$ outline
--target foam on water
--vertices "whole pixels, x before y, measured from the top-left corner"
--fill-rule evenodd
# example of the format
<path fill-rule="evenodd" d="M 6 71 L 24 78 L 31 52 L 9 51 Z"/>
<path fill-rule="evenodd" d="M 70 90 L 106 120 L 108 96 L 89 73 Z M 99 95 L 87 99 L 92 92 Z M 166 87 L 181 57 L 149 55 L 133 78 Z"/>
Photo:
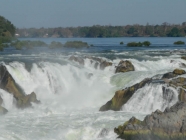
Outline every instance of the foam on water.
<path fill-rule="evenodd" d="M 164 94 L 162 85 L 158 84 L 150 84 L 136 91 L 132 97 L 129 100 L 122 108 L 123 110 L 133 112 L 141 112 L 149 114 L 150 113 L 158 109 L 162 111 L 164 111 L 166 107 L 170 107 L 178 101 L 178 92 L 174 88 L 168 87 L 164 87 L 166 88 L 172 90 L 167 93 L 165 92 Z"/>
<path fill-rule="evenodd" d="M 59 61 L 63 61 L 68 62 L 63 64 L 43 61 L 35 63 L 32 63 L 32 68 L 28 70 L 25 63 L 17 62 L 12 62 L 8 64 L 4 64 L 15 80 L 28 95 L 33 91 L 37 94 L 37 98 L 41 101 L 41 105 L 33 104 L 34 108 L 24 110 L 20 110 L 13 108 L 13 96 L 5 91 L 0 89 L 0 94 L 4 101 L 3 106 L 9 110 L 8 114 L 1 116 L 0 123 L 2 124 L 0 128 L 0 139 L 8 139 L 12 140 L 19 139 L 30 140 L 34 139 L 39 140 L 49 140 L 53 139 L 58 140 L 114 140 L 117 136 L 113 131 L 114 127 L 122 124 L 133 116 L 143 119 L 146 114 L 156 110 L 157 109 L 163 110 L 176 102 L 178 93 L 173 88 L 171 94 L 163 94 L 162 89 L 162 85 L 157 85 L 153 84 L 147 85 L 143 88 L 138 90 L 127 103 L 127 104 L 123 106 L 123 111 L 116 112 L 112 111 L 102 112 L 98 112 L 99 108 L 113 97 L 115 91 L 135 84 L 148 77 L 151 77 L 157 74 L 162 74 L 171 71 L 175 68 L 180 67 L 180 63 L 186 63 L 179 59 L 171 63 L 171 59 L 167 59 L 152 61 L 141 61 L 134 59 L 129 59 L 134 65 L 136 71 L 132 72 L 114 74 L 115 68 L 121 59 L 112 60 L 113 65 L 102 70 L 94 68 L 95 62 L 85 58 L 85 65 L 81 66 L 74 62 L 71 62 L 60 56 Z M 94 74 L 90 77 L 89 77 L 90 73 Z"/>

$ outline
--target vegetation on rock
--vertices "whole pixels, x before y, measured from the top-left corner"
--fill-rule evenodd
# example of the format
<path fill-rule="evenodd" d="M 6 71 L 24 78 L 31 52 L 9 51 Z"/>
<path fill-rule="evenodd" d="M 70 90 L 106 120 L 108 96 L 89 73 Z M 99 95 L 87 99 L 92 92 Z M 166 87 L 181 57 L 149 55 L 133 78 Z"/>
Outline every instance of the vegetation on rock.
<path fill-rule="evenodd" d="M 182 41 L 177 41 L 173 43 L 176 45 L 184 45 L 186 43 Z"/>
<path fill-rule="evenodd" d="M 85 47 L 89 47 L 88 43 L 80 41 L 69 41 L 65 43 L 64 46 L 65 47 L 79 48 Z"/>
<path fill-rule="evenodd" d="M 148 41 L 143 41 L 145 42 L 131 42 L 127 43 L 127 46 L 130 47 L 139 47 L 146 46 L 150 46 L 152 44 Z"/>
<path fill-rule="evenodd" d="M 120 42 L 120 45 L 123 45 L 124 43 L 125 42 Z"/>

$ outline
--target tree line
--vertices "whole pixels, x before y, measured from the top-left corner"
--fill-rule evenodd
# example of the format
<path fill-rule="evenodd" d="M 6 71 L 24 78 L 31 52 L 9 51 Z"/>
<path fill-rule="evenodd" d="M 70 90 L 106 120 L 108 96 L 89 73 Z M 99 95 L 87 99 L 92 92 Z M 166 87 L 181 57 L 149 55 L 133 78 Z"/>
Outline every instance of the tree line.
<path fill-rule="evenodd" d="M 3 43 L 10 42 L 12 37 L 14 37 L 16 28 L 15 27 L 11 22 L 2 16 L 0 16 L 0 44 Z"/>
<path fill-rule="evenodd" d="M 37 38 L 40 37 L 59 37 L 63 38 L 78 37 L 88 37 L 92 38 L 111 37 L 185 37 L 186 35 L 186 21 L 181 24 L 171 24 L 164 22 L 166 23 L 164 23 L 160 25 L 148 25 L 150 24 L 142 25 L 136 24 L 132 25 L 120 26 L 104 26 L 96 25 L 89 27 L 88 26 L 82 27 L 70 27 L 62 28 L 64 27 L 50 28 L 19 28 L 15 31 L 21 37 Z"/>

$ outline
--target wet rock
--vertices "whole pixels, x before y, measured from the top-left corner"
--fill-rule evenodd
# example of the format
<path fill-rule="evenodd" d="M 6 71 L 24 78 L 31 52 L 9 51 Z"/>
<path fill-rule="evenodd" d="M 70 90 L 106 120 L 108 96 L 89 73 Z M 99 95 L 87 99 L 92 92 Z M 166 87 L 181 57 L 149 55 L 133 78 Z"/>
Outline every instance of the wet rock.
<path fill-rule="evenodd" d="M 104 111 L 111 110 L 117 111 L 121 109 L 121 108 L 132 96 L 137 90 L 145 86 L 146 84 L 151 82 L 153 80 L 149 78 L 147 78 L 145 79 L 139 83 L 136 84 L 128 88 L 121 90 L 116 91 L 114 97 L 104 105 L 100 108 L 100 111 Z"/>
<path fill-rule="evenodd" d="M 175 69 L 173 72 L 173 74 L 180 75 L 185 74 L 185 70 L 179 69 Z"/>
<path fill-rule="evenodd" d="M 69 58 L 69 60 L 77 62 L 81 65 L 84 65 L 84 59 L 80 57 L 72 56 Z"/>
<path fill-rule="evenodd" d="M 186 136 L 186 122 L 185 124 L 186 118 L 186 114 L 185 116 L 186 108 L 186 103 L 184 102 L 179 102 L 174 105 L 168 110 L 168 108 L 166 111 L 162 112 L 158 110 L 154 112 L 150 115 L 147 115 L 143 121 L 141 121 L 133 117 L 128 121 L 123 124 L 125 125 L 118 126 L 120 127 L 114 129 L 115 133 L 117 133 L 121 139 L 134 140 L 185 140 Z"/>
<path fill-rule="evenodd" d="M 185 74 L 185 71 L 181 69 L 176 69 L 172 72 L 169 72 L 163 75 L 162 78 L 162 79 L 166 79 L 164 78 L 168 79 L 176 77 L 179 75 Z"/>
<path fill-rule="evenodd" d="M 180 58 L 186 60 L 186 56 L 183 56 Z"/>
<path fill-rule="evenodd" d="M 179 96 L 178 97 L 179 101 L 181 101 L 186 102 L 186 91 L 184 89 L 180 88 L 179 91 Z"/>
<path fill-rule="evenodd" d="M 135 70 L 133 65 L 130 61 L 126 60 L 126 61 L 121 60 L 118 65 L 116 69 L 115 73 L 123 72 L 134 71 Z"/>
<path fill-rule="evenodd" d="M 39 103 L 39 102 L 36 98 L 36 94 L 34 93 L 29 94 L 31 95 L 26 95 L 23 90 L 15 81 L 11 75 L 8 71 L 5 66 L 1 65 L 0 66 L 0 80 L 1 78 L 0 88 L 12 94 L 13 94 L 13 95 L 17 102 L 16 101 L 16 105 L 18 108 L 22 108 L 31 107 L 31 102 Z"/>
<path fill-rule="evenodd" d="M 99 138 L 106 137 L 104 136 L 108 135 L 108 131 L 109 132 L 106 128 L 103 128 L 99 134 L 98 137 Z"/>
<path fill-rule="evenodd" d="M 3 115 L 7 113 L 9 111 L 0 105 L 0 115 Z"/>
<path fill-rule="evenodd" d="M 31 107 L 31 105 L 32 107 L 31 102 L 34 103 L 39 104 L 40 102 L 41 101 L 37 100 L 36 95 L 33 91 L 32 93 L 23 97 L 18 99 L 17 102 L 17 107 L 20 108 L 24 108 L 22 109 L 29 107 Z"/>
<path fill-rule="evenodd" d="M 2 105 L 3 101 L 2 97 L 0 95 L 0 105 Z"/>
<path fill-rule="evenodd" d="M 186 65 L 185 64 L 179 61 L 171 60 L 170 63 L 176 63 L 174 64 L 178 63 L 180 67 L 184 67 L 185 69 Z"/>
<path fill-rule="evenodd" d="M 87 76 L 88 80 L 89 79 L 93 76 L 93 73 L 89 73 Z"/>
<path fill-rule="evenodd" d="M 100 69 L 103 70 L 107 67 L 110 66 L 112 66 L 112 63 L 111 62 L 103 61 L 100 65 Z"/>

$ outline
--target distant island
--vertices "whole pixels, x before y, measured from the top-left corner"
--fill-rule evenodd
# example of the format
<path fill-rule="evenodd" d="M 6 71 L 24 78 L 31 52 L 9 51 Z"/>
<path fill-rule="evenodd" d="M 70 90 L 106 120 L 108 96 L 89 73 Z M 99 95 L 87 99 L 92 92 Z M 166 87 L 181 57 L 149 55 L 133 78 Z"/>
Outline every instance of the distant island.
<path fill-rule="evenodd" d="M 62 28 L 64 27 L 50 28 L 38 28 L 40 29 L 34 28 L 18 28 L 16 29 L 16 33 L 17 37 L 26 38 L 47 38 L 51 37 L 58 38 L 73 38 L 71 37 L 78 38 L 76 37 L 85 38 L 93 38 L 114 37 L 186 37 L 186 21 L 181 24 L 171 24 L 164 22 L 166 23 L 164 23 L 160 25 L 150 25 L 148 24 L 144 25 L 134 24 L 136 25 L 116 26 L 103 26 L 97 25 L 89 27 L 70 27 Z"/>

